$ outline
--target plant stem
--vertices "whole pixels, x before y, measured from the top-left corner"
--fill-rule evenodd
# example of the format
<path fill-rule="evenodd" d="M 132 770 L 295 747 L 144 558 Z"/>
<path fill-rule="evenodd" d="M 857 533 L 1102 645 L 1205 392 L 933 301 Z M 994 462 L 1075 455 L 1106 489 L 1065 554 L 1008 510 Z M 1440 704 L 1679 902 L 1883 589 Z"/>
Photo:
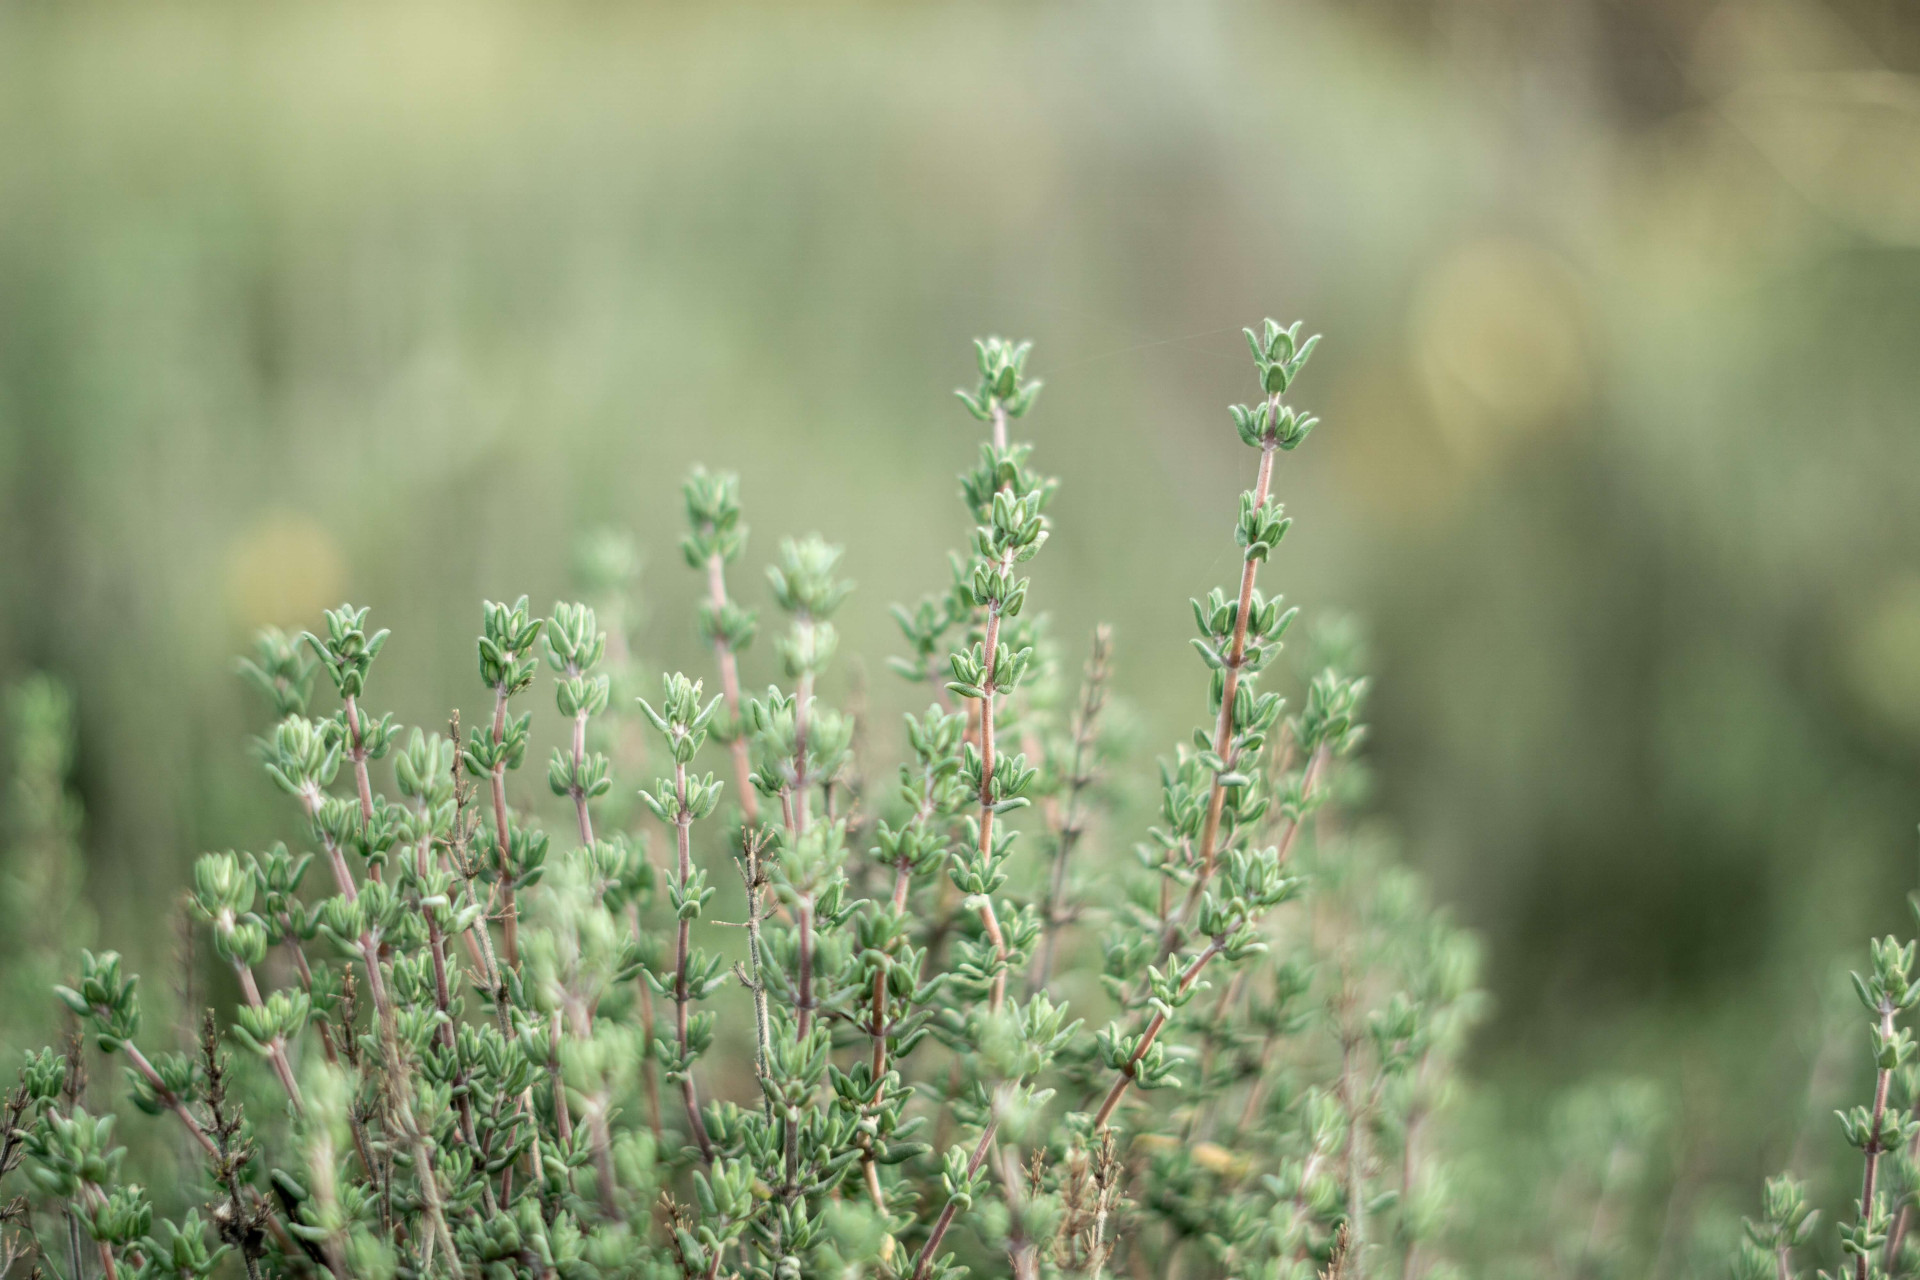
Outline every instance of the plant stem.
<path fill-rule="evenodd" d="M 455 1037 L 451 1006 L 451 993 L 446 960 L 446 938 L 434 911 L 422 909 L 426 921 L 435 982 L 435 1005 L 443 1017 L 436 1036 L 446 1050 L 455 1049 Z M 467 1087 L 467 1070 L 463 1064 L 455 1071 L 454 1086 L 462 1137 L 477 1157 L 482 1156 L 472 1109 L 472 1100 Z M 421 876 L 426 875 L 433 865 L 430 840 L 422 838 L 416 853 L 416 869 Z M 484 1207 L 489 1216 L 498 1210 L 490 1181 L 482 1176 L 479 1181 Z"/>
<path fill-rule="evenodd" d="M 495 763 L 489 774 L 492 805 L 496 831 L 498 865 L 502 895 L 503 938 L 507 966 L 517 971 L 520 967 L 517 931 L 517 908 L 509 865 L 510 831 L 504 781 L 505 763 L 504 759 Z M 504 740 L 509 693 L 505 683 L 496 687 L 496 700 L 491 727 L 492 742 L 497 746 Z"/>
<path fill-rule="evenodd" d="M 137 1071 L 167 1106 L 179 1116 L 191 1134 L 207 1155 L 217 1157 L 218 1149 L 203 1127 L 185 1106 L 183 1101 L 168 1088 L 152 1064 L 132 1041 L 122 1041 L 122 1048 Z"/>
<path fill-rule="evenodd" d="M 649 1051 L 642 1064 L 642 1073 L 648 1109 L 650 1127 L 657 1140 L 664 1135 L 657 1070 L 653 1054 Z M 641 1017 L 641 1029 L 644 1043 L 649 1046 L 653 1045 L 657 1025 L 650 987 L 644 977 L 636 977 Z M 627 905 L 628 922 L 635 938 L 639 939 L 642 935 L 638 905 L 630 900 Z"/>
<path fill-rule="evenodd" d="M 314 992 L 314 977 L 298 938 L 293 934 L 291 922 L 283 913 L 278 922 L 282 930 L 284 943 L 292 953 L 304 993 L 311 999 Z M 338 1063 L 338 1054 L 326 1021 L 322 1018 L 317 1023 L 324 1055 L 330 1066 Z"/>
<path fill-rule="evenodd" d="M 760 858 L 760 846 L 757 836 L 750 835 L 746 838 L 744 851 L 750 972 L 755 1015 L 757 1080 L 762 1089 L 763 1105 L 771 1116 L 772 1099 L 765 1086 L 769 1076 L 770 1015 L 764 980 L 761 913 L 765 884 Z"/>
<path fill-rule="evenodd" d="M 1092 779 L 1090 756 L 1096 739 L 1097 720 L 1106 700 L 1106 683 L 1110 675 L 1111 631 L 1104 623 L 1095 629 L 1092 652 L 1086 667 L 1079 708 L 1074 721 L 1073 753 L 1066 800 L 1058 832 L 1047 902 L 1042 918 L 1043 937 L 1028 986 L 1029 995 L 1045 988 L 1050 978 L 1059 934 L 1068 919 L 1064 911 L 1069 861 L 1085 827 L 1083 796 Z"/>
<path fill-rule="evenodd" d="M 371 930 L 364 931 L 357 943 L 368 978 L 369 994 L 374 1003 L 384 1063 L 388 1071 L 402 1137 L 412 1148 L 423 1207 L 448 1258 L 449 1267 L 457 1280 L 462 1275 L 449 1231 L 442 1214 L 438 1190 L 425 1140 L 412 1113 L 410 1075 L 399 1051 L 396 1015 L 381 972 L 377 941 Z M 322 831 L 322 839 L 341 892 L 354 901 L 358 896 L 351 871 L 334 840 Z M 310 816 L 318 816 L 321 799 L 316 789 L 306 794 Z M 211 1143 L 181 1106 L 179 1110 L 212 1155 Z"/>
<path fill-rule="evenodd" d="M 799 1038 L 804 1039 L 810 1034 L 814 1006 L 813 989 L 814 945 L 814 899 L 810 894 L 799 897 L 796 914 L 799 944 L 796 991 L 796 1025 Z"/>
<path fill-rule="evenodd" d="M 595 845 L 594 831 L 585 790 L 578 782 L 586 755 L 586 734 L 588 714 L 584 708 L 575 715 L 572 730 L 571 752 L 574 771 L 574 781 L 570 789 L 574 801 L 578 828 L 582 847 L 591 850 Z M 570 664 L 568 670 L 569 676 L 578 676 L 578 668 Z"/>
<path fill-rule="evenodd" d="M 939 1246 L 957 1213 L 958 1207 L 956 1200 L 949 1199 L 938 1218 L 918 1258 L 912 1274 L 912 1280 L 925 1280 L 929 1272 Z M 988 1154 L 998 1127 L 998 1115 L 990 1115 L 987 1125 L 966 1166 L 969 1178 L 976 1173 Z"/>
<path fill-rule="evenodd" d="M 1024 1223 L 1024 1198 L 1021 1187 L 1022 1169 L 1017 1148 L 1009 1143 L 999 1149 L 1001 1178 L 1009 1216 L 1009 1233 L 1008 1252 L 1015 1280 L 1038 1280 L 1038 1266 L 1036 1250 Z"/>
<path fill-rule="evenodd" d="M 572 1147 L 573 1127 L 559 1055 L 562 1032 L 560 1011 L 555 1009 L 550 1016 L 548 1059 L 547 1063 L 553 1099 L 553 1108 L 558 1137 L 564 1146 Z"/>
<path fill-rule="evenodd" d="M 713 1157 L 712 1144 L 700 1113 L 697 1092 L 688 1058 L 690 995 L 688 981 L 691 948 L 690 921 L 683 915 L 678 922 L 674 994 L 676 1009 L 676 1031 L 678 1048 L 685 1067 L 681 1075 L 681 1089 L 692 1135 L 704 1159 L 711 1164 Z M 684 762 L 676 760 L 675 779 L 679 808 L 675 825 L 678 874 L 683 893 L 692 875 L 690 836 L 691 817 L 687 809 L 687 769 Z"/>
<path fill-rule="evenodd" d="M 993 849 L 995 746 L 995 671 L 1001 619 L 999 605 L 994 603 L 989 609 L 984 644 L 984 674 L 980 703 L 980 740 L 981 766 L 979 796 L 979 850 L 983 864 L 991 857 Z M 982 895 L 980 914 L 984 929 L 995 948 L 996 968 L 989 996 L 989 1011 L 998 1012 L 1005 1001 L 1007 948 L 990 895 Z M 1004 448 L 1004 417 L 996 413 L 997 442 Z"/>
<path fill-rule="evenodd" d="M 268 1056 L 276 1074 L 297 1111 L 304 1113 L 304 1103 L 294 1077 L 287 1055 L 284 1037 L 277 1034 L 268 1045 Z M 237 961 L 234 966 L 248 1004 L 255 1009 L 263 1008 L 263 1002 L 251 967 Z"/>
<path fill-rule="evenodd" d="M 871 1066 L 873 1079 L 877 1080 L 885 1073 L 887 1066 L 886 1027 L 886 968 L 882 966 L 876 970 L 870 1000 L 868 1029 L 872 1040 Z"/>
<path fill-rule="evenodd" d="M 1178 943 L 1182 924 L 1193 914 L 1206 887 L 1205 879 L 1196 878 L 1177 916 L 1169 919 L 1161 939 L 1161 958 L 1167 956 Z M 1326 747 L 1320 747 L 1310 760 L 1302 780 L 1302 806 L 1314 796 L 1322 780 L 1328 761 Z M 1288 822 L 1277 842 L 1277 860 L 1283 866 L 1287 863 L 1304 822 L 1300 818 Z"/>
<path fill-rule="evenodd" d="M 1891 1069 L 1881 1069 L 1877 1074 L 1869 1140 L 1864 1152 L 1864 1167 L 1860 1205 L 1862 1221 L 1871 1221 L 1875 1196 L 1877 1168 L 1881 1152 L 1880 1131 L 1886 1108 L 1892 1073 Z M 1894 1027 L 1894 1008 L 1884 1002 L 1880 1010 L 1881 1018 L 1880 1030 L 1882 1038 L 1891 1037 Z M 1869 1256 L 1863 1252 L 1856 1257 L 1855 1280 L 1869 1280 Z"/>
<path fill-rule="evenodd" d="M 78 1220 L 72 1209 L 68 1207 L 63 1209 L 68 1229 L 68 1241 L 71 1275 L 77 1280 L 86 1280 L 83 1265 Z"/>
<path fill-rule="evenodd" d="M 1166 1023 L 1166 1014 L 1156 1012 L 1143 1034 L 1139 1043 L 1113 1084 L 1094 1119 L 1093 1126 L 1095 1130 L 1103 1129 L 1132 1081 L 1139 1061 L 1143 1058 Z M 1216 939 L 1193 958 L 1182 973 L 1178 986 L 1179 991 L 1183 993 L 1192 986 L 1204 968 L 1222 949 L 1221 941 Z"/>
<path fill-rule="evenodd" d="M 349 751 L 354 767 L 356 788 L 362 814 L 363 825 L 371 821 L 374 807 L 370 779 L 367 766 L 368 752 L 364 738 L 363 725 L 356 698 L 351 694 L 344 698 L 346 719 L 350 737 Z"/>
<path fill-rule="evenodd" d="M 1364 1251 L 1366 1222 L 1365 1218 L 1363 1124 L 1365 1109 L 1361 1103 L 1357 1086 L 1357 1067 L 1363 1032 L 1352 1015 L 1358 996 L 1344 962 L 1341 967 L 1343 993 L 1341 1000 L 1344 1014 L 1341 1035 L 1341 1068 L 1338 1085 L 1340 1097 L 1349 1118 L 1346 1128 L 1345 1169 L 1347 1184 L 1347 1229 L 1350 1248 L 1349 1259 L 1361 1257 Z"/>
<path fill-rule="evenodd" d="M 733 737 L 728 745 L 734 768 L 737 789 L 746 825 L 750 829 L 758 824 L 758 796 L 751 782 L 751 767 L 748 743 L 740 731 L 741 693 L 736 654 L 724 636 L 716 634 L 713 642 L 724 698 L 733 729 Z M 728 604 L 723 558 L 717 552 L 708 558 L 706 566 L 710 607 L 716 620 Z"/>
<path fill-rule="evenodd" d="M 413 1111 L 410 1072 L 400 1049 L 395 1009 L 379 966 L 377 946 L 370 932 L 362 936 L 361 947 L 369 978 L 369 994 L 374 1002 L 384 1063 L 390 1078 L 390 1091 L 400 1135 L 411 1149 L 422 1206 L 455 1280 L 460 1280 L 462 1272 L 442 1208 L 430 1151 Z"/>
<path fill-rule="evenodd" d="M 748 742 L 741 728 L 742 701 L 737 656 L 727 638 L 716 631 L 712 642 L 733 737 L 727 743 L 743 817 L 742 849 L 748 908 L 746 925 L 749 939 L 749 960 L 756 1024 L 756 1075 L 762 1086 L 763 1106 L 772 1107 L 764 1088 L 768 1073 L 768 1045 L 771 1037 L 769 1011 L 764 985 L 760 906 L 764 885 L 755 833 L 759 820 L 759 797 L 753 782 Z M 717 551 L 706 559 L 708 606 L 717 622 L 728 605 L 724 559 Z"/>
<path fill-rule="evenodd" d="M 1223 694 L 1215 728 L 1214 751 L 1232 772 L 1235 762 L 1229 755 L 1233 740 L 1233 709 L 1244 657 L 1252 602 L 1260 561 L 1249 556 L 1244 563 L 1233 636 L 1227 655 L 1223 655 L 1224 671 Z M 1197 852 L 1199 868 L 1187 902 L 1195 903 L 1214 872 L 1226 790 L 1217 773 L 1210 789 L 1208 808 Z M 1263 444 L 1253 497 L 1256 510 L 1268 501 L 1277 442 L 1270 436 Z M 1172 952 L 1191 907 L 1170 923 L 1161 944 L 1162 955 Z M 1270 396 L 1270 404 L 1277 413 L 1279 395 Z"/>

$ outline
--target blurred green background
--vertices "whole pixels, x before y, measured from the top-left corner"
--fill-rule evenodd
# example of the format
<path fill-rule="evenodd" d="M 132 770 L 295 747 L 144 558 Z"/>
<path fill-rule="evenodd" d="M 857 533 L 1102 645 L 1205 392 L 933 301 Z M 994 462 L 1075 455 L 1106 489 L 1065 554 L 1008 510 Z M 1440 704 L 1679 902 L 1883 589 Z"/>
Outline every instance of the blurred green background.
<path fill-rule="evenodd" d="M 286 835 L 289 818 L 245 754 L 260 715 L 228 661 L 259 623 L 306 626 L 345 596 L 394 629 L 378 700 L 415 724 L 485 702 L 470 657 L 481 597 L 565 595 L 575 536 L 602 523 L 631 529 L 647 549 L 648 659 L 702 670 L 677 536 L 677 479 L 694 460 L 740 471 L 759 560 L 779 533 L 815 530 L 849 545 L 845 652 L 865 654 L 877 709 L 910 702 L 876 659 L 897 649 L 885 606 L 937 587 L 963 526 L 953 487 L 976 433 L 947 392 L 970 378 L 970 337 L 993 330 L 1036 340 L 1040 462 L 1065 480 L 1034 588 L 1068 643 L 1109 619 L 1149 748 L 1184 735 L 1199 684 L 1184 600 L 1231 576 L 1231 505 L 1251 470 L 1224 410 L 1253 389 L 1238 325 L 1299 315 L 1328 336 L 1299 396 L 1326 424 L 1277 480 L 1297 524 L 1269 579 L 1308 609 L 1355 609 L 1374 635 L 1377 802 L 1452 908 L 1488 939 L 1496 1013 L 1475 1050 L 1477 1146 L 1492 1167 L 1547 1158 L 1556 1098 L 1589 1079 L 1649 1077 L 1674 1118 L 1640 1207 L 1646 1273 L 1685 1270 L 1685 1232 L 1752 1201 L 1758 1172 L 1837 1144 L 1826 1110 L 1856 1092 L 1866 1061 L 1850 1038 L 1823 1055 L 1835 982 L 1870 930 L 1911 929 L 1920 766 L 1920 15 L 1894 0 L 1712 4 L 1697 0 L 1348 0 L 1344 2 L 721 6 L 398 2 L 317 5 L 0 4 L 0 680 L 46 669 L 77 691 L 88 896 L 105 933 L 139 958 L 167 955 L 166 903 L 195 853 Z M 1505 1191 L 1516 1219 L 1544 1211 L 1517 1177 Z"/>

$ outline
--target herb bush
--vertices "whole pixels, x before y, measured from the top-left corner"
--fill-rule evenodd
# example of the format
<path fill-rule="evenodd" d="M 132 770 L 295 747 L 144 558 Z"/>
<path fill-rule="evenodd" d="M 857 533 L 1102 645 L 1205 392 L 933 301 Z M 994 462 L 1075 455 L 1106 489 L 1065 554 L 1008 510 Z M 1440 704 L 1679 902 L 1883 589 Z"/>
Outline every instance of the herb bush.
<path fill-rule="evenodd" d="M 905 759 L 882 768 L 859 716 L 818 693 L 836 654 L 840 550 L 814 538 L 783 541 L 765 572 L 779 620 L 767 688 L 748 687 L 741 664 L 762 625 L 736 581 L 748 535 L 733 477 L 696 471 L 686 483 L 685 559 L 706 587 L 698 620 L 713 666 L 636 689 L 621 547 L 602 546 L 590 598 L 537 616 L 525 600 L 484 605 L 477 666 L 491 712 L 445 733 L 401 725 L 370 703 L 388 633 L 346 605 L 297 640 L 269 631 L 241 667 L 272 707 L 258 756 L 300 822 L 294 847 L 207 854 L 194 867 L 189 909 L 241 996 L 228 1016 L 207 1011 L 187 1034 L 143 1026 L 138 982 L 111 950 L 64 957 L 65 1045 L 33 1051 L 5 1103 L 6 1263 L 48 1276 L 719 1277 L 1038 1275 L 1435 1277 L 1448 1270 L 1448 1186 L 1435 1126 L 1477 999 L 1473 942 L 1433 910 L 1377 834 L 1340 816 L 1355 797 L 1364 688 L 1339 627 L 1320 628 L 1294 709 L 1263 686 L 1297 614 L 1257 581 L 1288 531 L 1275 472 L 1316 426 L 1286 400 L 1317 340 L 1271 321 L 1249 333 L 1258 396 L 1230 413 L 1256 471 L 1232 518 L 1239 579 L 1195 602 L 1194 735 L 1160 759 L 1158 823 L 1129 834 L 1113 819 L 1112 638 L 1099 630 L 1082 665 L 1047 642 L 1022 567 L 1046 546 L 1054 485 L 1013 431 L 1036 405 L 1027 344 L 978 343 L 979 385 L 959 398 L 988 437 L 960 485 L 971 533 L 937 593 L 895 612 L 906 650 L 889 664 L 930 699 L 904 726 Z M 61 786 L 69 708 L 43 683 L 15 699 L 23 836 L 63 948 L 86 940 L 68 877 L 77 819 Z M 147 1166 L 136 1176 L 87 1064 L 98 1052 L 123 1068 Z M 528 776 L 532 699 L 549 695 L 568 729 L 548 757 L 545 788 Z"/>

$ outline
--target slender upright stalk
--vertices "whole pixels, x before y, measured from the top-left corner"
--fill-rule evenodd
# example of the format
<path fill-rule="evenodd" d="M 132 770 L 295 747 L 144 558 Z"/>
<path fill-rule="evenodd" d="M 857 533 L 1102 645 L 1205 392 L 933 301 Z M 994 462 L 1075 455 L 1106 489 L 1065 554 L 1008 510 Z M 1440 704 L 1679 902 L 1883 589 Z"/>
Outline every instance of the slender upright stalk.
<path fill-rule="evenodd" d="M 753 784 L 746 737 L 740 730 L 741 701 L 736 659 L 732 649 L 722 638 L 716 637 L 715 648 L 728 710 L 735 732 L 728 744 L 742 809 L 742 834 L 741 869 L 747 897 L 748 981 L 755 1012 L 756 1078 L 763 1086 L 768 1077 L 768 1047 L 771 1037 L 769 1006 L 765 986 L 762 931 L 764 894 L 766 883 L 757 831 L 759 818 L 758 794 Z M 727 605 L 721 559 L 716 553 L 708 562 L 712 604 L 716 611 Z M 763 1106 L 770 1108 L 772 1104 L 763 1087 Z"/>
<path fill-rule="evenodd" d="M 810 1033 L 815 1005 L 813 993 L 814 939 L 814 901 L 811 895 L 802 895 L 799 900 L 796 911 L 799 947 L 796 989 L 796 1024 L 799 1037 L 803 1039 Z"/>
<path fill-rule="evenodd" d="M 747 740 L 740 728 L 742 701 L 737 656 L 731 643 L 722 635 L 716 633 L 713 643 L 725 704 L 734 732 L 728 747 L 735 775 L 736 787 L 746 826 L 749 830 L 758 824 L 758 795 L 751 781 L 752 771 Z M 717 618 L 727 608 L 729 601 L 725 583 L 724 558 L 717 550 L 706 559 L 709 606 Z"/>
<path fill-rule="evenodd" d="M 771 1041 L 770 1011 L 765 987 L 763 961 L 762 917 L 766 880 L 761 859 L 761 843 L 756 835 L 748 835 L 743 852 L 743 878 L 745 883 L 747 912 L 746 924 L 749 946 L 749 983 L 755 1011 L 756 1049 L 756 1079 L 761 1084 L 763 1105 L 771 1113 L 772 1099 L 764 1087 L 769 1075 L 768 1047 Z"/>
<path fill-rule="evenodd" d="M 664 1129 L 658 1077 L 653 1056 L 650 1052 L 642 1063 L 642 1075 L 648 1110 L 649 1125 L 656 1139 L 663 1137 Z M 643 1043 L 653 1045 L 657 1024 L 651 989 L 644 975 L 634 979 L 638 992 Z M 635 938 L 639 938 L 642 934 L 638 905 L 630 901 L 627 905 L 628 924 Z"/>
<path fill-rule="evenodd" d="M 86 1274 L 83 1266 L 78 1218 L 70 1207 L 63 1207 L 63 1213 L 67 1227 L 70 1274 L 78 1280 L 86 1280 Z"/>
<path fill-rule="evenodd" d="M 576 780 L 571 789 L 571 795 L 574 802 L 578 829 L 582 847 L 592 849 L 595 843 L 594 830 L 585 789 Z M 575 714 L 572 728 L 571 753 L 576 779 L 581 775 L 586 759 L 586 730 L 589 711 L 584 707 Z M 578 667 L 570 668 L 570 674 L 578 674 Z"/>
<path fill-rule="evenodd" d="M 370 928 L 363 932 L 356 943 L 367 975 L 369 995 L 374 1002 L 382 1056 L 390 1078 L 400 1136 L 411 1147 L 422 1203 L 456 1280 L 462 1275 L 442 1211 L 430 1153 L 412 1110 L 410 1073 L 400 1050 L 396 1011 L 381 970 L 378 941 Z M 341 893 L 354 901 L 359 897 L 352 873 L 335 841 L 322 830 L 322 841 Z M 305 792 L 310 816 L 318 818 L 322 800 L 317 788 Z M 210 1154 L 214 1154 L 210 1141 L 181 1106 L 179 1110 Z M 138 1052 L 129 1044 L 130 1054 Z"/>
<path fill-rule="evenodd" d="M 682 1060 L 688 1055 L 690 995 L 688 977 L 691 952 L 691 921 L 683 916 L 678 923 L 674 990 L 676 1035 Z M 690 830 L 692 819 L 688 806 L 687 766 L 676 759 L 675 780 L 679 809 L 675 827 L 678 874 L 682 885 L 689 884 L 692 875 Z M 712 1162 L 713 1147 L 701 1115 L 696 1087 L 689 1065 L 681 1077 L 681 1090 L 691 1132 L 704 1160 Z"/>
<path fill-rule="evenodd" d="M 413 1158 L 416 1184 L 425 1212 L 439 1247 L 445 1252 L 450 1272 L 458 1280 L 463 1273 L 442 1208 L 438 1186 L 427 1141 L 413 1110 L 410 1071 L 401 1051 L 395 1009 L 380 969 L 376 947 L 369 936 L 362 938 L 362 950 L 369 976 L 369 993 L 374 1002 L 382 1054 L 390 1079 L 389 1093 L 394 1106 L 396 1125 Z"/>
<path fill-rule="evenodd" d="M 1250 557 L 1244 560 L 1235 624 L 1228 651 L 1222 658 L 1224 669 L 1223 693 L 1214 731 L 1213 750 L 1226 764 L 1229 773 L 1237 763 L 1231 756 L 1233 745 L 1233 710 L 1246 654 L 1246 641 L 1260 560 Z M 1227 787 L 1221 782 L 1224 773 L 1216 773 L 1210 789 L 1208 806 L 1195 855 L 1198 865 L 1193 884 L 1180 914 L 1169 921 L 1160 941 L 1160 955 L 1169 955 L 1178 944 L 1181 932 L 1213 875 Z M 1262 442 L 1253 498 L 1255 509 L 1264 507 L 1269 498 L 1277 441 L 1270 435 Z M 1269 397 L 1270 408 L 1277 414 L 1281 397 L 1276 393 Z"/>
<path fill-rule="evenodd" d="M 504 779 L 505 763 L 504 759 L 495 762 L 489 774 L 489 779 L 497 845 L 497 856 L 502 898 L 503 941 L 507 966 L 516 970 L 520 968 L 517 923 L 517 908 L 509 863 L 510 831 Z M 491 726 L 492 741 L 497 746 L 504 740 L 509 693 L 507 685 L 503 683 L 496 687 L 496 697 Z"/>
<path fill-rule="evenodd" d="M 446 951 L 446 937 L 435 911 L 423 910 L 428 932 L 429 950 L 433 966 L 435 1008 L 443 1017 L 435 1035 L 443 1048 L 450 1051 L 456 1046 Z M 461 1136 L 470 1150 L 479 1158 L 483 1150 L 478 1139 L 470 1092 L 467 1088 L 468 1070 L 463 1064 L 455 1071 L 454 1092 L 460 1123 Z M 434 861 L 430 840 L 424 837 L 416 848 L 416 871 L 422 878 L 432 869 Z M 483 1204 L 490 1215 L 498 1210 L 490 1181 L 484 1177 L 479 1179 Z M 458 751 L 455 756 L 457 772 Z"/>
<path fill-rule="evenodd" d="M 994 780 L 996 758 L 995 727 L 995 670 L 1001 623 L 1000 608 L 996 603 L 989 610 L 984 642 L 984 678 L 980 700 L 980 743 L 981 763 L 979 793 L 979 852 L 983 862 L 990 858 L 993 850 Z M 1007 947 L 990 895 L 982 894 L 979 909 L 982 925 L 996 952 L 996 968 L 990 989 L 989 1008 L 997 1013 L 1005 1002 Z M 996 418 L 997 433 L 1004 436 L 1004 422 L 1003 415 Z"/>
<path fill-rule="evenodd" d="M 1892 1074 L 1892 1069 L 1882 1069 L 1877 1072 L 1871 1115 L 1870 1135 L 1864 1150 L 1864 1164 L 1860 1208 L 1863 1222 L 1871 1219 L 1875 1200 L 1878 1163 L 1883 1150 L 1880 1143 L 1881 1126 L 1885 1115 Z M 1895 1010 L 1891 1003 L 1883 1002 L 1880 1011 L 1880 1032 L 1883 1039 L 1893 1036 Z M 1868 1254 L 1864 1251 L 1855 1257 L 1855 1280 L 1869 1280 L 1870 1262 Z"/>
<path fill-rule="evenodd" d="M 1028 985 L 1029 994 L 1045 988 L 1050 978 L 1060 932 L 1070 919 L 1065 910 L 1069 860 L 1085 828 L 1084 794 L 1093 780 L 1092 759 L 1097 737 L 1098 718 L 1105 705 L 1107 682 L 1110 676 L 1111 630 L 1104 624 L 1096 628 L 1073 726 L 1073 747 L 1065 801 L 1060 818 L 1046 904 L 1042 917 L 1042 939 Z"/>
<path fill-rule="evenodd" d="M 367 763 L 369 751 L 365 738 L 360 710 L 355 695 L 349 694 L 344 697 L 345 717 L 349 733 L 349 754 L 354 767 L 356 789 L 361 809 L 363 824 L 371 821 L 374 809 L 371 785 Z"/>
<path fill-rule="evenodd" d="M 486 921 L 493 913 L 493 894 L 490 889 L 487 907 L 464 934 L 485 988 L 492 998 L 497 1022 L 502 1034 L 512 1038 L 512 1026 L 507 1004 L 508 993 Z M 456 810 L 452 838 L 447 848 L 453 868 L 464 880 L 471 895 L 475 892 L 477 869 L 470 854 L 471 843 L 478 821 L 467 817 L 473 787 L 465 781 L 464 757 L 457 749 L 453 755 L 452 770 Z M 459 742 L 459 717 L 456 710 L 450 721 L 452 741 Z"/>
<path fill-rule="evenodd" d="M 573 1138 L 573 1126 L 559 1054 L 562 1036 L 561 1013 L 557 1009 L 552 1012 L 550 1019 L 547 1062 L 557 1133 L 562 1144 L 571 1147 Z"/>

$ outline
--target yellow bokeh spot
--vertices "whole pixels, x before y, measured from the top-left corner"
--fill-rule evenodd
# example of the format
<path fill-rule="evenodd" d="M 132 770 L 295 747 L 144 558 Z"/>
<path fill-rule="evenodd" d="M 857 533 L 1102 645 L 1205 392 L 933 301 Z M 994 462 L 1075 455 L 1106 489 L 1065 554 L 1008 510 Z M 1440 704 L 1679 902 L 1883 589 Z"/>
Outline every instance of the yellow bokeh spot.
<path fill-rule="evenodd" d="M 1527 431 L 1561 421 L 1585 402 L 1591 388 L 1584 307 L 1577 281 L 1562 260 L 1536 245 L 1505 239 L 1471 243 L 1442 258 L 1421 283 L 1414 304 L 1411 329 L 1413 367 L 1446 437 L 1464 455 L 1500 444 Z"/>
<path fill-rule="evenodd" d="M 225 582 L 226 601 L 231 618 L 246 629 L 270 625 L 292 628 L 310 626 L 322 610 L 340 602 L 344 586 L 344 566 L 336 542 L 324 527 L 306 515 L 282 511 L 270 513 L 243 531 L 231 545 L 226 559 Z"/>
<path fill-rule="evenodd" d="M 1862 703 L 1895 727 L 1920 737 L 1920 575 L 1906 575 L 1887 584 L 1854 613 L 1843 643 L 1843 670 L 1852 693 Z"/>

